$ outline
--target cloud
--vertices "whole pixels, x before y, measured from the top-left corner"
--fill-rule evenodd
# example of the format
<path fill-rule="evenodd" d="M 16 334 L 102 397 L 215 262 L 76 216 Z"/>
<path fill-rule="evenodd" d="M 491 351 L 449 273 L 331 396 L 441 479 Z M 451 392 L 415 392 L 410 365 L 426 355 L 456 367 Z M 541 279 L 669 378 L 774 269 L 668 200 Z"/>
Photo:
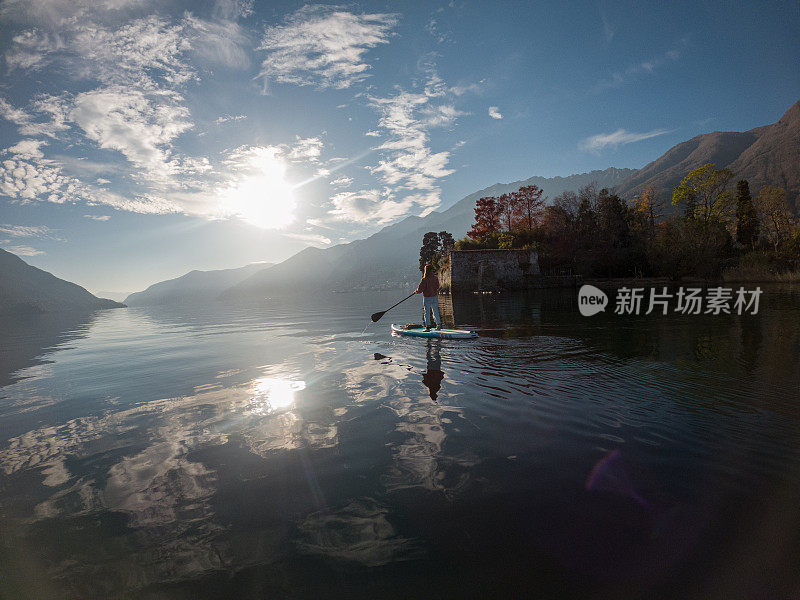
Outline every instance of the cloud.
<path fill-rule="evenodd" d="M 135 177 L 148 181 L 166 183 L 171 176 L 183 173 L 201 172 L 209 169 L 208 161 L 195 161 L 171 157 L 170 144 L 177 136 L 193 127 L 188 109 L 179 104 L 180 96 L 155 92 L 147 93 L 141 90 L 112 86 L 81 93 L 75 99 L 70 117 L 84 132 L 87 138 L 97 143 L 100 148 L 116 150 L 125 156 L 136 168 Z"/>
<path fill-rule="evenodd" d="M 488 110 L 488 115 L 493 119 L 502 119 L 503 115 L 499 112 L 499 108 L 496 106 L 490 106 Z"/>
<path fill-rule="evenodd" d="M 46 254 L 45 252 L 34 248 L 29 246 L 5 246 L 7 251 L 19 256 L 24 256 L 29 257 L 42 255 Z"/>
<path fill-rule="evenodd" d="M 220 64 L 230 68 L 243 69 L 247 68 L 250 64 L 249 48 L 252 43 L 239 24 L 232 20 L 212 21 L 200 19 L 191 15 L 187 15 L 185 21 L 192 52 L 206 61 L 216 64 Z"/>
<path fill-rule="evenodd" d="M 0 233 L 12 236 L 13 237 L 26 237 L 43 238 L 58 239 L 52 236 L 52 231 L 46 226 L 25 226 L 5 224 L 0 224 Z"/>
<path fill-rule="evenodd" d="M 453 125 L 458 117 L 468 114 L 455 108 L 453 104 L 443 104 L 433 107 L 425 107 L 420 110 L 420 114 L 423 116 L 425 124 L 430 127 L 448 127 Z"/>
<path fill-rule="evenodd" d="M 296 136 L 296 142 L 289 147 L 287 156 L 289 160 L 317 162 L 321 154 L 324 144 L 319 137 L 303 138 Z"/>
<path fill-rule="evenodd" d="M 11 153 L 16 155 L 20 158 L 26 159 L 41 158 L 44 156 L 40 149 L 40 147 L 47 144 L 45 141 L 32 139 L 23 139 L 13 146 L 6 149 L 3 153 Z"/>
<path fill-rule="evenodd" d="M 219 117 L 215 120 L 215 124 L 221 124 L 230 121 L 237 121 L 242 120 L 247 118 L 246 115 L 238 115 L 232 116 L 227 114 Z"/>
<path fill-rule="evenodd" d="M 481 80 L 480 82 L 453 86 L 450 88 L 450 92 L 457 96 L 461 96 L 468 93 L 478 94 L 482 92 L 484 88 L 485 84 L 485 80 Z"/>
<path fill-rule="evenodd" d="M 329 182 L 331 186 L 338 187 L 349 187 L 353 182 L 353 178 L 346 176 L 341 176 Z"/>
<path fill-rule="evenodd" d="M 59 132 L 70 128 L 65 122 L 66 118 L 64 101 L 57 97 L 46 95 L 41 95 L 31 103 L 31 110 L 45 116 L 47 120 L 42 122 L 34 120 L 34 116 L 28 112 L 14 107 L 5 100 L 0 97 L 0 116 L 17 125 L 19 132 L 23 135 L 36 136 L 45 135 L 54 139 Z"/>
<path fill-rule="evenodd" d="M 50 202 L 59 203 L 77 200 L 80 196 L 79 192 L 82 184 L 77 180 L 63 175 L 60 167 L 38 157 L 31 157 L 15 156 L 0 162 L 0 193 L 24 203 L 41 197 Z"/>
<path fill-rule="evenodd" d="M 331 198 L 333 209 L 330 213 L 336 220 L 364 223 L 374 223 L 378 225 L 386 224 L 406 215 L 413 206 L 414 201 L 411 197 L 398 202 L 392 199 L 389 190 L 367 189 L 356 192 L 340 192 Z"/>
<path fill-rule="evenodd" d="M 619 129 L 611 133 L 603 133 L 588 137 L 579 143 L 579 149 L 596 153 L 608 147 L 615 148 L 621 145 L 633 143 L 654 137 L 669 133 L 669 130 L 659 129 L 643 133 L 629 132 L 624 129 Z"/>
<path fill-rule="evenodd" d="M 266 83 L 272 81 L 321 88 L 345 89 L 367 77 L 370 66 L 364 62 L 364 56 L 369 49 L 388 43 L 391 31 L 398 22 L 397 14 L 355 14 L 334 6 L 306 5 L 285 19 L 285 24 L 267 27 L 258 50 L 265 50 L 268 56 L 263 60 L 260 75 Z"/>
<path fill-rule="evenodd" d="M 311 243 L 326 245 L 330 245 L 332 243 L 330 238 L 320 234 L 304 233 L 295 233 L 287 232 L 282 234 L 284 236 L 289 238 Z"/>
<path fill-rule="evenodd" d="M 365 136 L 370 137 L 380 137 L 381 133 L 375 130 L 371 130 L 364 133 Z"/>
<path fill-rule="evenodd" d="M 111 217 L 107 215 L 93 215 L 85 214 L 84 217 L 95 221 L 105 222 L 109 220 L 110 220 Z"/>
<path fill-rule="evenodd" d="M 677 43 L 675 47 L 665 52 L 663 55 L 631 65 L 623 71 L 615 71 L 609 78 L 599 81 L 592 87 L 592 91 L 596 93 L 609 89 L 619 87 L 628 81 L 637 77 L 643 74 L 651 74 L 659 68 L 670 63 L 676 62 L 681 56 L 682 49 L 687 43 L 687 39 L 682 39 Z"/>

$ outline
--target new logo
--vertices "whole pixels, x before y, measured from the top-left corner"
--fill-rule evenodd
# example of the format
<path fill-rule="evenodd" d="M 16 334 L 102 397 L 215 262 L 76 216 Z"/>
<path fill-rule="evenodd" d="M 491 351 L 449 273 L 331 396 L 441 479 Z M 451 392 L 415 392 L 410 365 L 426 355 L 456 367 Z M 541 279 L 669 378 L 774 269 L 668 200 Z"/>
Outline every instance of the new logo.
<path fill-rule="evenodd" d="M 593 316 L 599 312 L 604 311 L 608 304 L 608 297 L 603 291 L 589 284 L 581 286 L 578 296 L 579 311 L 584 316 Z"/>

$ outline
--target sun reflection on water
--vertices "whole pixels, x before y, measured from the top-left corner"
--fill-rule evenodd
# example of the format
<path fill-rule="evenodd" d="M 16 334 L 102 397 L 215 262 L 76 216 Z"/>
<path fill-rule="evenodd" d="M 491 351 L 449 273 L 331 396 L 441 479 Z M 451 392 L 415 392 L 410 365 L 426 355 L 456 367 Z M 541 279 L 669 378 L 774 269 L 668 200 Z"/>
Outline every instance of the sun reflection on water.
<path fill-rule="evenodd" d="M 261 414 L 269 414 L 290 408 L 294 405 L 296 393 L 305 389 L 306 381 L 264 377 L 253 381 L 253 404 L 254 412 Z"/>

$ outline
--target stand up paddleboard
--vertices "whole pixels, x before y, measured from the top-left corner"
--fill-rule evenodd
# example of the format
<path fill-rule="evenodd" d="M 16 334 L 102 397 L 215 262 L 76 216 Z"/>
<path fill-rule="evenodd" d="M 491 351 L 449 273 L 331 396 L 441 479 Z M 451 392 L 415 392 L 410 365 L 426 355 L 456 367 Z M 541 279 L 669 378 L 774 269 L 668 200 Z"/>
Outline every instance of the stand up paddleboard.
<path fill-rule="evenodd" d="M 433 329 L 426 331 L 423 326 L 415 325 L 402 325 L 392 324 L 391 329 L 394 333 L 416 337 L 447 339 L 469 339 L 478 337 L 477 332 L 470 330 L 446 329 L 437 330 Z"/>

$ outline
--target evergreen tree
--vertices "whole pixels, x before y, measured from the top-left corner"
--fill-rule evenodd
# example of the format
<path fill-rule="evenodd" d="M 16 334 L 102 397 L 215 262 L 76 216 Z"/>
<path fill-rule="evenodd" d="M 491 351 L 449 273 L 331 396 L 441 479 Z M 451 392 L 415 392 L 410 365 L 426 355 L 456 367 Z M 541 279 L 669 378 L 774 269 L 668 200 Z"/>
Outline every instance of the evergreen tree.
<path fill-rule="evenodd" d="M 433 264 L 434 260 L 439 249 L 439 235 L 434 232 L 429 232 L 424 235 L 422 245 L 420 251 L 419 267 L 420 271 L 424 271 L 425 264 Z"/>
<path fill-rule="evenodd" d="M 439 251 L 441 255 L 445 255 L 451 250 L 452 250 L 455 244 L 455 241 L 453 237 L 448 231 L 443 231 L 438 233 L 439 246 L 440 250 Z"/>
<path fill-rule="evenodd" d="M 738 243 L 748 248 L 752 248 L 758 240 L 760 227 L 759 221 L 756 209 L 750 194 L 748 180 L 741 180 L 737 182 L 736 203 L 736 239 Z"/>

